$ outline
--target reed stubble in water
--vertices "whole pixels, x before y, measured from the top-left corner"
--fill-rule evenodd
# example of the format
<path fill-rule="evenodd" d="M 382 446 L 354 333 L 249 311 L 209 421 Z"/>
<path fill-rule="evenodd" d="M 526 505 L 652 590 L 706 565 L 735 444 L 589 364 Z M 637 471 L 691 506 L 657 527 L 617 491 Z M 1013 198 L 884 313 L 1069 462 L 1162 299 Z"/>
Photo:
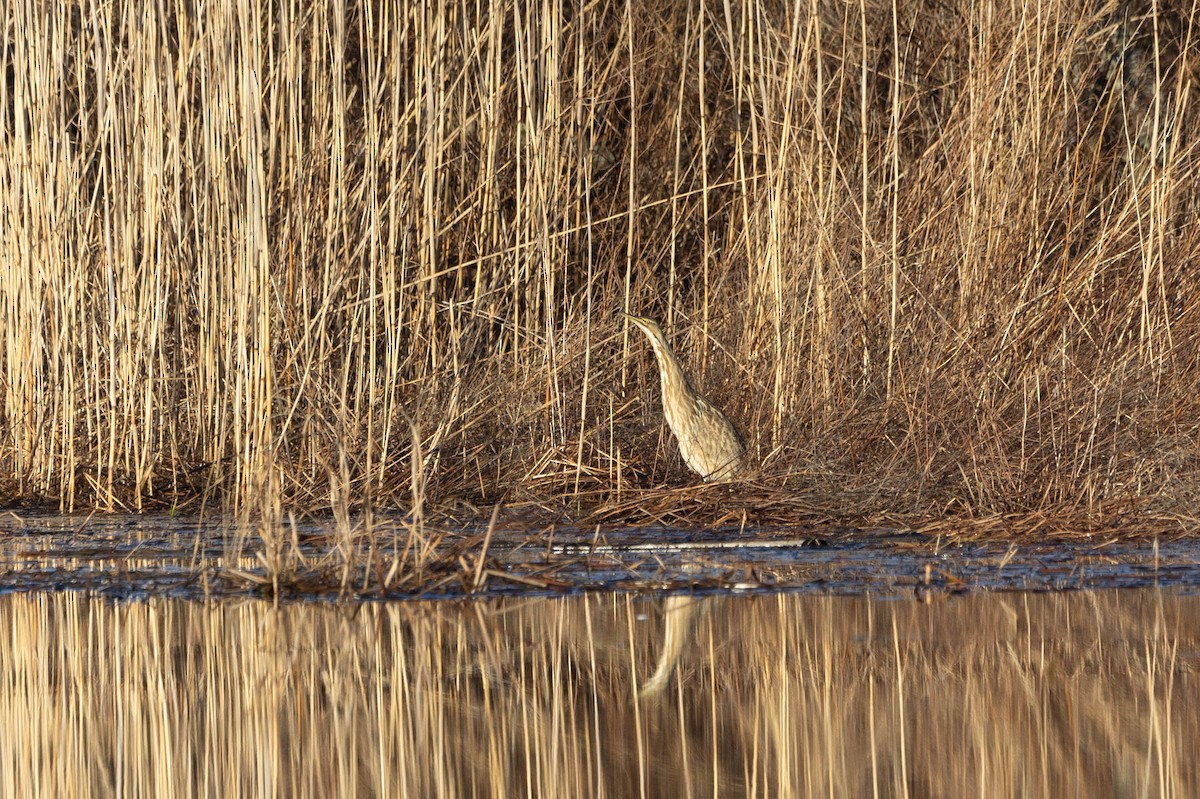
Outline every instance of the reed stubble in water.
<path fill-rule="evenodd" d="M 0 492 L 104 509 L 204 500 L 278 517 L 280 506 L 319 511 L 341 502 L 487 506 L 516 497 L 551 514 L 621 499 L 673 466 L 649 460 L 626 340 L 613 322 L 617 310 L 646 309 L 670 327 L 692 320 L 678 345 L 719 404 L 741 422 L 766 479 L 804 488 L 824 511 L 923 515 L 1064 513 L 1097 518 L 1135 508 L 1196 515 L 1200 363 L 1198 188 L 1195 10 L 1174 2 L 1114 14 L 1085 1 L 1057 5 L 1052 13 L 938 3 L 757 7 L 641 2 L 578 14 L 552 2 L 518 13 L 509 0 L 432 7 L 408 2 L 261 11 L 243 1 L 96 4 L 14 0 L 3 5 L 7 110 L 0 117 Z"/>

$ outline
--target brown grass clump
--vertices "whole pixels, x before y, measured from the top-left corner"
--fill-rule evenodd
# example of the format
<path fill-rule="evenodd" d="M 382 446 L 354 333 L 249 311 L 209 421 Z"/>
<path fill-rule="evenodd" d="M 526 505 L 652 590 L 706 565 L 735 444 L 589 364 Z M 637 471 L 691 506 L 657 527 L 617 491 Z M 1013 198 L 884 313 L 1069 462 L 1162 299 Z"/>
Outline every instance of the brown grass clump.
<path fill-rule="evenodd" d="M 5 3 L 0 93 L 0 484 L 6 496 L 104 508 L 214 504 L 265 512 L 397 504 L 416 509 L 535 502 L 550 515 L 582 516 L 657 484 L 690 482 L 662 425 L 650 354 L 616 314 L 632 310 L 659 317 L 698 382 L 744 429 L 763 484 L 807 493 L 824 513 L 875 509 L 916 516 L 1057 512 L 1097 518 L 1133 508 L 1195 517 L 1200 485 L 1200 269 L 1196 14 L 1190 3 L 1144 3 L 1129 11 L 1084 2 L 979 8 L 971 3 L 750 4 L 643 2 L 615 6 L 391 3 L 297 9 L 243 1 L 90 4 Z"/>

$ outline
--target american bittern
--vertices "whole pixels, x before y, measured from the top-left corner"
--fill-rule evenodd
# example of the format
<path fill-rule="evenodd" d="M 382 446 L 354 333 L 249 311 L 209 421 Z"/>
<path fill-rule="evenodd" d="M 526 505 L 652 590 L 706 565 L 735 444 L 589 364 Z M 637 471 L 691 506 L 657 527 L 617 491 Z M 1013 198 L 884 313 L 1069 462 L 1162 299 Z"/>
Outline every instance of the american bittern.
<path fill-rule="evenodd" d="M 656 357 L 661 378 L 663 408 L 667 423 L 677 439 L 684 460 L 690 469 L 698 474 L 706 481 L 724 480 L 734 476 L 743 468 L 745 445 L 730 421 L 721 411 L 694 391 L 666 340 L 660 326 L 652 319 L 624 314 L 646 334 Z"/>

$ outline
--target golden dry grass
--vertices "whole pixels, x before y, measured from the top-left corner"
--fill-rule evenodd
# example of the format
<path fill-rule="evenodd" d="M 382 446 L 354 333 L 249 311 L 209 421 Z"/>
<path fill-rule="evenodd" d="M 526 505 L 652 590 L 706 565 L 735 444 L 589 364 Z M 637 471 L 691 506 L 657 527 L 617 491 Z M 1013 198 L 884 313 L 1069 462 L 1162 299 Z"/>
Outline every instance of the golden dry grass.
<path fill-rule="evenodd" d="M 599 7 L 557 3 L 283 5 L 250 0 L 79 3 L 12 0 L 0 12 L 0 375 L 0 491 L 4 497 L 103 508 L 215 505 L 263 514 L 397 504 L 423 511 L 531 502 L 549 515 L 577 516 L 655 484 L 691 482 L 661 424 L 650 355 L 616 313 L 637 311 L 659 317 L 699 383 L 744 429 L 762 481 L 777 489 L 807 491 L 824 513 L 878 509 L 916 516 L 1059 513 L 1092 519 L 1147 507 L 1192 519 L 1197 515 L 1200 357 L 1196 12 L 1190 3 L 905 3 L 801 4 L 635 2 Z"/>
<path fill-rule="evenodd" d="M 112 604 L 75 594 L 0 596 L 0 618 L 7 633 L 0 661 L 0 791 L 9 796 L 714 796 L 852 796 L 925 797 L 1194 796 L 1200 788 L 1195 742 L 1200 734 L 1200 706 L 1195 701 L 1198 599 L 1148 591 L 979 596 L 933 604 L 793 596 L 708 600 L 682 645 L 679 662 L 657 697 L 640 699 L 634 688 L 651 675 L 662 642 L 661 615 L 653 603 L 629 597 L 593 596 L 563 601 L 328 605 L 200 604 L 165 600 Z"/>

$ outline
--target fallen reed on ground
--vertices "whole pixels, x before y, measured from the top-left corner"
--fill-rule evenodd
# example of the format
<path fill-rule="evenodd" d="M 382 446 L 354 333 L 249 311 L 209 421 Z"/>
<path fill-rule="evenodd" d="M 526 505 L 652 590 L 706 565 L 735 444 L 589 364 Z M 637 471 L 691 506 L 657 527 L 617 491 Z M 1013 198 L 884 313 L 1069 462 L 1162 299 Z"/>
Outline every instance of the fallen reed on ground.
<path fill-rule="evenodd" d="M 487 514 L 498 501 L 576 518 L 627 502 L 648 486 L 692 483 L 659 417 L 657 375 L 645 344 L 617 315 L 624 309 L 660 318 L 698 385 L 731 415 L 749 439 L 755 479 L 774 490 L 800 490 L 819 512 L 943 516 L 1056 513 L 1091 518 L 1142 510 L 1192 519 L 1200 506 L 1200 268 L 1196 13 L 1190 4 L 798 4 L 634 2 L 598 7 L 561 3 L 295 5 L 237 0 L 80 4 L 13 0 L 0 13 L 6 35 L 0 65 L 0 499 L 53 500 L 67 508 L 236 507 L 279 520 L 286 512 L 388 506 Z"/>

